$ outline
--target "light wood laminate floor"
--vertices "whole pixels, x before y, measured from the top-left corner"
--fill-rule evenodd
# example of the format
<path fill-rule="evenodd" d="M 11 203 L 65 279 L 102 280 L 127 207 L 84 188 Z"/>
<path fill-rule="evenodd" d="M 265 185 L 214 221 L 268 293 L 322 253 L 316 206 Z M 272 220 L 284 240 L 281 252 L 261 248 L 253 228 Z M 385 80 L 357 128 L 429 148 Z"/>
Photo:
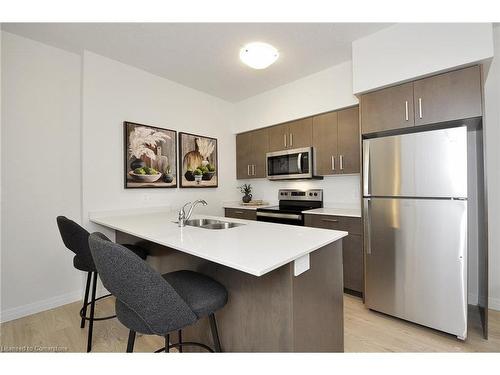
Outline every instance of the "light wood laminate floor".
<path fill-rule="evenodd" d="M 490 340 L 483 340 L 481 336 L 479 315 L 475 308 L 470 310 L 469 336 L 466 342 L 461 342 L 452 336 L 366 309 L 359 298 L 345 294 L 344 300 L 345 344 L 345 352 L 500 352 L 500 312 L 490 310 Z M 60 351 L 79 352 L 85 350 L 86 344 L 87 330 L 79 328 L 79 319 L 78 312 L 82 305 L 78 302 L 1 324 L 0 329 L 0 350 L 5 351 Z M 94 333 L 93 352 L 125 352 L 128 330 L 115 319 L 94 323 Z M 138 335 L 134 351 L 141 352 L 151 352 L 163 346 L 163 339 L 155 336 Z M 114 303 L 110 297 L 99 302 L 95 312 L 101 316 L 113 313 Z"/>

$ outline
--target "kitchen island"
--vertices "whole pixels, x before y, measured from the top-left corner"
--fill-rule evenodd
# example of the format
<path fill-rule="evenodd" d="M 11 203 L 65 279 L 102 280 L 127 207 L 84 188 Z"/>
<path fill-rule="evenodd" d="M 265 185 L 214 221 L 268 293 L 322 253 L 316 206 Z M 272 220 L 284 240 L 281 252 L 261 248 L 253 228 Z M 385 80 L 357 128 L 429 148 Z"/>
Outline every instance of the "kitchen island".
<path fill-rule="evenodd" d="M 117 243 L 135 243 L 147 248 L 151 255 L 148 260 L 156 270 L 162 273 L 183 269 L 193 270 L 208 275 L 223 284 L 229 292 L 229 303 L 216 314 L 222 346 L 225 352 L 343 352 L 343 318 L 342 239 L 348 232 L 206 216 L 202 217 L 242 224 L 236 227 L 225 229 L 210 229 L 188 226 L 181 228 L 174 222 L 175 218 L 170 212 L 163 211 L 143 212 L 129 212 L 93 213 L 89 218 L 93 222 L 115 230 Z M 182 331 L 184 339 L 212 344 L 208 322 L 204 319 Z"/>

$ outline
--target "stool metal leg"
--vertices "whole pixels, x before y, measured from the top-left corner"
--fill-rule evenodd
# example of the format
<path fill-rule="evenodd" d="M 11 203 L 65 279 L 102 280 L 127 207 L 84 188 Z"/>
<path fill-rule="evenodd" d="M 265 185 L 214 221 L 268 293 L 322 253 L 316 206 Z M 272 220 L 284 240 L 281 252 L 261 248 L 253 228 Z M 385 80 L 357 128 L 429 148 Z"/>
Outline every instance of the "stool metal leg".
<path fill-rule="evenodd" d="M 182 330 L 178 330 L 178 339 L 179 347 L 178 349 L 181 354 L 183 352 L 182 345 Z"/>
<path fill-rule="evenodd" d="M 129 353 L 133 352 L 134 345 L 135 341 L 136 333 L 135 331 L 130 330 L 128 339 L 127 348 L 126 352 Z"/>
<path fill-rule="evenodd" d="M 87 277 L 85 293 L 83 304 L 83 313 L 81 321 L 81 328 L 84 328 L 85 326 L 85 319 L 87 308 L 88 298 L 90 286 L 91 278 L 91 272 L 88 272 Z"/>
<path fill-rule="evenodd" d="M 215 316 L 214 314 L 210 314 L 209 317 L 210 326 L 213 339 L 215 352 L 221 352 L 221 346 L 219 337 L 218 332 Z"/>
<path fill-rule="evenodd" d="M 90 315 L 89 326 L 88 335 L 87 348 L 87 352 L 91 352 L 92 340 L 93 327 L 94 319 L 95 305 L 97 281 L 97 272 L 93 272 L 93 281 L 92 290 Z"/>
<path fill-rule="evenodd" d="M 165 352 L 167 353 L 169 352 L 170 340 L 170 336 L 168 333 L 165 337 Z"/>

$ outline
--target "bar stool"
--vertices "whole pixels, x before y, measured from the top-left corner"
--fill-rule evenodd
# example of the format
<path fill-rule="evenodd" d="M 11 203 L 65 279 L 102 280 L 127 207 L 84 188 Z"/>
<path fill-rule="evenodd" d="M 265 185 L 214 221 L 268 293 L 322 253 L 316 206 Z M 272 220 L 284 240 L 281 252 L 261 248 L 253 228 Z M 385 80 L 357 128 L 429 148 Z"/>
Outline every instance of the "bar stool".
<path fill-rule="evenodd" d="M 162 336 L 165 340 L 165 346 L 158 351 L 169 352 L 170 348 L 177 347 L 181 352 L 183 346 L 197 346 L 211 352 L 222 352 L 215 316 L 215 312 L 227 304 L 228 295 L 227 290 L 218 282 L 206 276 L 196 272 L 183 270 L 160 275 L 147 263 L 121 245 L 113 243 L 101 233 L 92 233 L 89 238 L 90 249 L 104 286 L 116 297 L 115 307 L 118 320 L 130 330 L 127 347 L 127 352 L 133 351 L 136 332 L 145 334 Z M 203 317 L 208 317 L 212 334 L 214 349 L 204 344 L 195 342 L 183 342 L 180 332 L 183 328 L 193 324 Z M 179 331 L 179 343 L 170 344 L 170 332 Z"/>
<path fill-rule="evenodd" d="M 86 320 L 89 320 L 87 343 L 87 352 L 91 352 L 93 327 L 94 322 L 111 319 L 116 317 L 116 315 L 101 317 L 94 316 L 96 302 L 112 295 L 109 294 L 96 298 L 96 292 L 98 272 L 96 268 L 89 248 L 88 241 L 90 233 L 75 222 L 63 216 L 58 216 L 56 220 L 63 241 L 66 247 L 74 253 L 73 264 L 76 269 L 87 272 L 87 276 L 85 293 L 83 305 L 80 311 L 81 323 L 80 327 L 84 329 Z M 139 246 L 131 245 L 124 245 L 132 252 L 144 260 L 147 256 L 147 252 Z M 91 283 L 92 279 L 92 284 L 91 299 L 88 301 Z M 87 308 L 90 304 L 90 316 L 87 318 Z"/>

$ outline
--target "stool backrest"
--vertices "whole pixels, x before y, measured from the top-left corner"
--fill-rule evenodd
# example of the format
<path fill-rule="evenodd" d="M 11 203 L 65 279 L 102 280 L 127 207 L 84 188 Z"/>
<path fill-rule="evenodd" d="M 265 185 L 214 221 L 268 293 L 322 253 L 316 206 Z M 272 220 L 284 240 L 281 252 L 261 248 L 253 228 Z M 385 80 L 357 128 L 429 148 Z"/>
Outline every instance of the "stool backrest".
<path fill-rule="evenodd" d="M 140 317 L 153 332 L 159 335 L 163 335 L 182 326 L 193 324 L 197 319 L 195 314 L 167 281 L 145 261 L 138 256 L 121 245 L 113 243 L 104 234 L 96 232 L 91 234 L 89 238 L 90 249 L 101 280 L 106 289 Z"/>
<path fill-rule="evenodd" d="M 58 216 L 56 219 L 59 230 L 63 241 L 66 247 L 78 256 L 89 261 L 89 264 L 93 264 L 92 256 L 90 250 L 88 242 L 89 232 L 72 220 L 69 219 L 64 216 Z"/>

